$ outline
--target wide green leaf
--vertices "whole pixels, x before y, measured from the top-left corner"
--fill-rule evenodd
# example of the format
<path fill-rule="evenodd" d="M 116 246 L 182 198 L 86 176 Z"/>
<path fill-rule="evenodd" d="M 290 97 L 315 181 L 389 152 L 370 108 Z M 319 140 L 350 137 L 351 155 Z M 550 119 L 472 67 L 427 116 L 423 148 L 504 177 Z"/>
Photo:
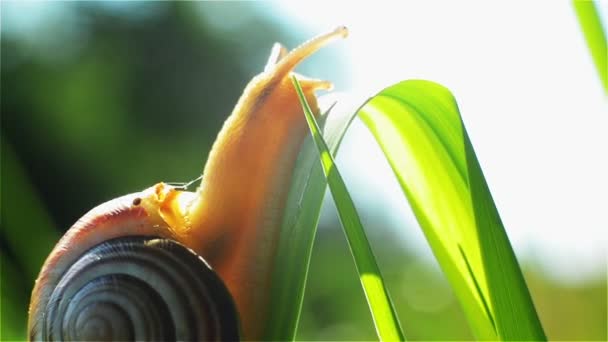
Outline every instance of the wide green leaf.
<path fill-rule="evenodd" d="M 503 227 L 465 129 L 455 100 L 448 90 L 432 82 L 415 80 L 401 82 L 382 91 L 363 105 L 357 113 L 374 135 L 385 153 L 422 228 L 433 251 L 461 304 L 473 332 L 479 340 L 544 340 L 545 336 L 520 269 Z M 326 183 L 313 141 L 309 137 L 305 142 L 298 159 L 284 215 L 282 231 L 280 236 L 272 282 L 273 299 L 269 309 L 270 315 L 265 337 L 274 340 L 292 340 L 295 335 L 305 287 L 310 257 Z M 332 154 L 335 155 L 343 135 L 357 111 L 350 107 L 333 109 L 329 114 L 321 117 L 321 130 Z M 338 107 L 349 105 L 338 102 Z"/>
<path fill-rule="evenodd" d="M 478 339 L 525 340 L 544 340 L 545 336 L 537 315 L 521 271 L 495 206 L 462 120 L 455 100 L 449 90 L 435 83 L 416 80 L 402 82 L 385 89 L 366 103 L 359 112 L 359 116 L 371 131 L 383 150 L 419 222 L 436 257 L 461 303 L 473 331 Z"/>

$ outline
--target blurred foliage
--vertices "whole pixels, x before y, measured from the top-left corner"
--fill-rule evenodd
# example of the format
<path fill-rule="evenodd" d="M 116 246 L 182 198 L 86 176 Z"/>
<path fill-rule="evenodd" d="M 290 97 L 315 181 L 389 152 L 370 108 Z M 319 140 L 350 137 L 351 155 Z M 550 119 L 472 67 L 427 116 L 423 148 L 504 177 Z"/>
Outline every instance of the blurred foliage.
<path fill-rule="evenodd" d="M 311 33 L 292 33 L 277 23 L 270 4 L 169 2 L 44 2 L 28 3 L 1 1 L 1 106 L 0 299 L 0 340 L 12 340 L 24 338 L 27 305 L 37 269 L 60 235 L 89 209 L 109 199 L 145 188 L 159 181 L 187 181 L 198 176 L 217 133 L 250 78 L 261 70 L 272 43 L 277 40 L 294 47 Z M 383 216 L 364 209 L 362 214 L 365 226 L 373 233 L 372 244 L 409 339 L 471 339 L 461 310 L 444 278 L 437 269 L 405 249 L 402 241 L 389 237 Z M 298 339 L 315 340 L 349 339 L 364 340 L 374 339 L 373 327 L 346 243 L 336 220 L 322 223 L 314 250 Z M 532 264 L 525 273 L 542 322 L 549 340 L 606 340 L 606 280 L 571 287 L 557 283 L 546 277 Z M 345 73 L 336 62 L 333 72 L 340 78 Z M 324 76 L 313 71 L 310 76 Z"/>

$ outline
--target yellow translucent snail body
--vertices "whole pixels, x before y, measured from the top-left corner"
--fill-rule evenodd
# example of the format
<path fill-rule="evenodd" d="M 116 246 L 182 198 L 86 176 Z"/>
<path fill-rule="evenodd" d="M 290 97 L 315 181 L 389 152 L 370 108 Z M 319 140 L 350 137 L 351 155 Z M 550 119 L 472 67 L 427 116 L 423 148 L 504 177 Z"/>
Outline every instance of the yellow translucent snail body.
<path fill-rule="evenodd" d="M 265 322 L 270 295 L 269 285 L 282 213 L 296 158 L 307 131 L 304 115 L 290 78 L 296 65 L 333 39 L 347 36 L 347 28 L 341 27 L 309 40 L 290 52 L 276 43 L 264 71 L 251 80 L 216 139 L 203 172 L 202 182 L 196 192 L 187 192 L 161 182 L 141 192 L 114 199 L 93 209 L 74 224 L 61 239 L 48 257 L 38 277 L 31 298 L 28 327 L 30 340 L 212 340 L 259 339 Z M 310 79 L 297 75 L 311 107 L 318 112 L 314 91 L 332 87 L 329 82 Z"/>

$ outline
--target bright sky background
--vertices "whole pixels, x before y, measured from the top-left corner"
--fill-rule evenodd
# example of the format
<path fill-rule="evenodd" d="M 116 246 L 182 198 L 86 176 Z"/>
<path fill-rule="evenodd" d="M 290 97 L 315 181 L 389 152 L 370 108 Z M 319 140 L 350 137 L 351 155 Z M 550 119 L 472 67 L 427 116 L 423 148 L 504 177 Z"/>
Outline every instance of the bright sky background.
<path fill-rule="evenodd" d="M 608 237 L 608 102 L 593 65 L 570 1 L 464 1 L 336 2 L 332 1 L 316 2 L 291 1 L 276 3 L 257 3 L 267 14 L 269 9 L 276 20 L 289 28 L 311 36 L 339 25 L 347 25 L 351 31 L 349 38 L 327 49 L 342 57 L 340 61 L 348 71 L 349 79 L 335 79 L 336 90 L 370 95 L 381 88 L 401 80 L 415 78 L 428 79 L 445 85 L 455 94 L 468 131 L 509 236 L 519 257 L 546 265 L 554 276 L 570 281 L 606 274 Z M 395 228 L 416 223 L 396 181 L 383 156 L 364 127 L 356 121 L 349 131 L 338 160 L 348 185 L 353 188 L 356 202 L 381 208 L 393 219 Z M 45 20 L 60 20 L 65 34 L 85 34 L 73 29 L 76 19 L 66 15 L 67 6 L 36 3 L 36 6 L 10 7 L 13 27 L 32 39 L 36 38 L 36 25 Z M 419 229 L 398 229 L 405 242 L 432 260 L 429 249 Z M 308 76 L 332 78 L 333 59 L 325 64 L 322 51 L 310 60 Z M 225 17 L 215 15 L 205 6 L 207 19 L 219 29 L 232 30 L 239 20 L 211 20 Z M 608 2 L 600 0 L 605 24 L 608 17 Z M 118 7 L 129 9 L 128 2 L 120 2 Z M 323 216 L 335 215 L 326 208 Z"/>
<path fill-rule="evenodd" d="M 472 1 L 442 2 L 430 1 L 373 3 L 369 2 L 292 2 L 280 3 L 279 17 L 286 23 L 315 34 L 341 24 L 348 26 L 351 34 L 346 41 L 335 43 L 336 48 L 344 51 L 352 79 L 345 86 L 351 91 L 369 93 L 403 79 L 419 78 L 432 80 L 447 86 L 456 96 L 467 128 L 509 236 L 518 255 L 548 267 L 553 275 L 565 280 L 574 281 L 605 273 L 608 239 L 608 103 L 569 1 L 490 2 Z M 369 201 L 374 205 L 387 208 L 398 227 L 414 220 L 394 178 L 379 149 L 369 144 L 370 135 L 362 125 L 356 125 L 349 133 L 338 160 L 348 184 L 358 188 L 357 201 Z M 420 231 L 408 229 L 404 239 L 427 255 L 431 256 Z M 605 16 L 607 2 L 602 2 Z"/>

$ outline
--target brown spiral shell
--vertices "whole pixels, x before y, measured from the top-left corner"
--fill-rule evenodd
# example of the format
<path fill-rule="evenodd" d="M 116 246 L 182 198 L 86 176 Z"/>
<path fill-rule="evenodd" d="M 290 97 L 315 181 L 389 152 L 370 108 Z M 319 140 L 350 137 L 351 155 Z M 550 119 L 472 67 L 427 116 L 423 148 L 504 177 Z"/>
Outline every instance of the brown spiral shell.
<path fill-rule="evenodd" d="M 47 260 L 36 283 L 30 306 L 29 333 L 30 340 L 61 341 L 75 340 L 80 341 L 172 341 L 239 340 L 239 319 L 232 297 L 220 278 L 199 255 L 173 238 L 172 233 L 145 204 L 151 194 L 147 191 L 125 196 L 106 203 L 92 210 L 74 225 L 59 242 Z"/>

